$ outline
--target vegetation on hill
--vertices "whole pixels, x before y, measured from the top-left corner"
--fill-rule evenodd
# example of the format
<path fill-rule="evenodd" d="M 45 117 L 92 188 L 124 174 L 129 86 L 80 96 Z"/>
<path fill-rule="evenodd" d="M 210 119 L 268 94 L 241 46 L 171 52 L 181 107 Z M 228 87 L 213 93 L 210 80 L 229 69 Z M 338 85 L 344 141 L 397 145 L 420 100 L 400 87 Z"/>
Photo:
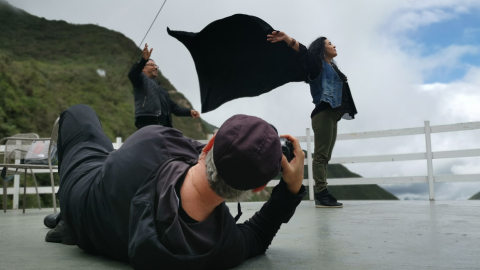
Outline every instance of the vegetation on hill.
<path fill-rule="evenodd" d="M 0 138 L 20 133 L 36 133 L 43 137 L 50 137 L 53 124 L 62 111 L 73 105 L 81 103 L 89 105 L 95 110 L 101 121 L 105 132 L 113 142 L 118 135 L 125 140 L 136 131 L 134 124 L 134 103 L 131 84 L 127 77 L 128 70 L 141 55 L 141 51 L 134 42 L 120 33 L 95 25 L 76 25 L 61 21 L 51 21 L 31 15 L 10 5 L 4 0 L 0 1 Z M 196 139 L 205 139 L 216 127 L 200 119 L 173 116 L 173 125 L 187 136 Z M 181 106 L 192 108 L 191 103 L 160 73 L 158 79 L 169 92 L 172 99 Z M 47 186 L 51 183 L 48 174 L 38 174 L 37 179 L 40 186 Z M 52 203 L 51 194 L 41 195 L 43 207 L 51 207 Z M 36 207 L 36 195 L 27 195 L 27 207 Z M 29 178 L 27 186 L 33 186 L 33 180 Z M 100 76 L 99 71 L 104 71 L 106 76 Z M 8 207 L 11 207 L 11 196 L 9 196 Z M 13 181 L 9 181 L 7 186 L 11 187 Z"/>
<path fill-rule="evenodd" d="M 122 34 L 96 25 L 76 25 L 61 21 L 51 21 L 33 16 L 0 0 L 0 64 L 0 137 L 21 133 L 34 132 L 42 136 L 50 136 L 52 125 L 61 112 L 70 106 L 81 103 L 91 106 L 97 113 L 109 138 L 113 140 L 120 135 L 124 140 L 137 130 L 134 125 L 134 103 L 131 84 L 127 77 L 127 73 L 132 64 L 140 58 L 141 50 L 129 39 Z M 196 139 L 206 139 L 208 133 L 212 132 L 211 125 L 200 119 L 174 117 L 174 125 L 187 136 Z M 170 92 L 173 100 L 185 107 L 192 108 L 190 102 L 160 73 L 158 80 Z M 97 70 L 103 70 L 106 76 L 100 76 Z"/>

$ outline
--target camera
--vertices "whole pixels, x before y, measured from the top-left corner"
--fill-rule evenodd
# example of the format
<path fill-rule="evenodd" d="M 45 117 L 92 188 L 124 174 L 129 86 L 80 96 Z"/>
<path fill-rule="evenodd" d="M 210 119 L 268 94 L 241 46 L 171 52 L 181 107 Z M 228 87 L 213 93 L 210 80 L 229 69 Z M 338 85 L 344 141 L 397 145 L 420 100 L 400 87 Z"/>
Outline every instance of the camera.
<path fill-rule="evenodd" d="M 295 156 L 293 151 L 294 151 L 293 143 L 285 138 L 280 138 L 282 152 L 285 156 L 287 159 L 289 163 Z"/>

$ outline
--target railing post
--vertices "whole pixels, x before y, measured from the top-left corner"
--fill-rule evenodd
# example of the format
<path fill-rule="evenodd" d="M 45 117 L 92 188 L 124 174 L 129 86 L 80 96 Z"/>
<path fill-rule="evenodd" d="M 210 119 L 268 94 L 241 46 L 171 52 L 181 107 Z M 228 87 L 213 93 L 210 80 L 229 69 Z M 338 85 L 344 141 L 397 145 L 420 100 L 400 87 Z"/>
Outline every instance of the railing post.
<path fill-rule="evenodd" d="M 309 191 L 309 195 L 310 201 L 314 201 L 314 183 L 313 179 L 312 160 L 311 141 L 310 130 L 308 127 L 306 130 L 307 151 L 307 163 L 308 179 Z"/>
<path fill-rule="evenodd" d="M 19 189 L 20 181 L 20 175 L 16 174 L 15 173 L 14 178 L 13 189 L 14 187 L 13 198 L 12 209 L 18 209 L 19 205 L 19 195 L 20 187 Z M 15 164 L 20 164 L 20 153 L 18 152 L 16 152 L 15 157 Z M 21 148 L 21 141 L 17 140 L 16 143 L 17 148 Z"/>
<path fill-rule="evenodd" d="M 428 176 L 429 194 L 429 198 L 431 201 L 435 200 L 434 187 L 433 165 L 432 159 L 431 138 L 431 130 L 429 121 L 425 121 L 424 124 L 425 135 L 426 143 L 426 152 L 427 164 Z"/>
<path fill-rule="evenodd" d="M 13 193 L 13 198 L 12 209 L 16 210 L 19 206 L 19 192 L 20 176 L 16 174 L 15 176 L 14 174 Z M 16 164 L 19 164 L 19 159 L 17 163 L 17 160 L 16 159 L 15 164 Z"/>
<path fill-rule="evenodd" d="M 120 147 L 122 143 L 122 138 L 120 137 L 116 137 L 116 141 L 115 146 L 114 148 L 116 149 L 120 148 Z"/>

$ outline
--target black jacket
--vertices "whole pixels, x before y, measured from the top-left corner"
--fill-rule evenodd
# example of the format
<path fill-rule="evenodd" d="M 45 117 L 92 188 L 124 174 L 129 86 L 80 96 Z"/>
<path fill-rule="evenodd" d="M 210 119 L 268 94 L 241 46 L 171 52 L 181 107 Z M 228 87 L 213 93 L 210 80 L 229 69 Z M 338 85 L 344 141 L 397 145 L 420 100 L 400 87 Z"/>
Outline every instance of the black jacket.
<path fill-rule="evenodd" d="M 146 116 L 151 116 L 158 117 L 162 125 L 169 127 L 172 127 L 172 119 L 171 112 L 177 116 L 191 116 L 190 109 L 181 107 L 171 100 L 167 91 L 162 87 L 156 79 L 152 79 L 145 75 L 142 71 L 147 62 L 145 59 L 141 58 L 131 69 L 128 76 L 133 86 L 135 105 L 135 118 Z"/>
<path fill-rule="evenodd" d="M 173 187 L 184 175 L 189 168 L 197 163 L 198 156 L 205 145 L 185 137 L 175 129 L 158 126 L 146 126 L 135 133 L 116 151 L 109 153 L 95 143 L 81 143 L 72 148 L 64 158 L 61 179 L 67 179 L 62 187 L 62 218 L 67 224 L 73 238 L 79 247 L 87 251 L 101 254 L 120 260 L 129 261 L 135 269 L 225 269 L 239 265 L 243 260 L 265 252 L 282 223 L 288 222 L 306 192 L 303 186 L 298 195 L 291 194 L 283 181 L 275 187 L 271 197 L 261 210 L 243 224 L 237 224 L 224 203 L 220 204 L 208 219 L 194 224 L 186 224 L 178 215 L 178 199 Z"/>

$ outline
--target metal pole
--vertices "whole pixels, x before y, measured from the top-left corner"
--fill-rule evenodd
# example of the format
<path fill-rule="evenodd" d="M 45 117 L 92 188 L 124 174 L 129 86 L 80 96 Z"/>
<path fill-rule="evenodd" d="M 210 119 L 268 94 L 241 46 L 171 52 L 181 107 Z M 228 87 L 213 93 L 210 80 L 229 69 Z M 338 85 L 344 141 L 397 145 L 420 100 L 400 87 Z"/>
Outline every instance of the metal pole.
<path fill-rule="evenodd" d="M 120 147 L 122 144 L 122 138 L 120 137 L 116 137 L 116 144 L 115 142 L 116 146 L 116 149 L 120 148 Z"/>
<path fill-rule="evenodd" d="M 27 168 L 25 168 L 24 177 L 24 184 L 23 201 L 23 213 L 25 213 L 26 203 L 26 196 L 27 180 Z"/>
<path fill-rule="evenodd" d="M 14 176 L 13 190 L 14 188 L 13 194 L 13 198 L 12 209 L 18 209 L 19 205 L 20 179 L 20 175 L 16 174 Z M 15 155 L 15 164 L 20 164 L 20 158 L 21 160 L 20 152 L 16 151 L 18 152 Z M 22 142 L 19 140 L 17 140 L 16 143 L 16 147 L 19 148 L 20 148 Z"/>
<path fill-rule="evenodd" d="M 431 143 L 431 130 L 429 121 L 425 121 L 425 127 L 424 125 L 425 130 L 426 148 L 426 152 L 427 164 L 428 176 L 429 194 L 429 198 L 432 202 L 433 201 L 435 200 L 434 187 L 433 164 L 432 159 L 433 158 L 432 154 Z"/>
<path fill-rule="evenodd" d="M 52 198 L 54 210 L 55 215 L 57 212 L 57 207 L 55 190 L 54 186 L 54 179 L 52 167 L 51 148 L 52 144 L 52 140 L 51 139 L 48 151 L 48 162 L 50 174 L 51 183 L 52 191 Z M 59 170 L 58 173 L 60 173 Z"/>
<path fill-rule="evenodd" d="M 3 207 L 4 213 L 6 213 L 7 205 L 7 181 L 4 180 L 3 183 Z"/>
<path fill-rule="evenodd" d="M 34 174 L 32 169 L 30 169 L 31 174 L 34 181 L 36 193 L 37 195 L 37 199 L 39 210 L 41 210 L 41 205 L 38 189 L 38 185 L 36 179 L 35 174 Z"/>
<path fill-rule="evenodd" d="M 307 151 L 307 163 L 308 177 L 309 195 L 310 201 L 314 201 L 314 183 L 313 179 L 312 160 L 311 141 L 310 130 L 308 127 L 306 130 Z"/>

